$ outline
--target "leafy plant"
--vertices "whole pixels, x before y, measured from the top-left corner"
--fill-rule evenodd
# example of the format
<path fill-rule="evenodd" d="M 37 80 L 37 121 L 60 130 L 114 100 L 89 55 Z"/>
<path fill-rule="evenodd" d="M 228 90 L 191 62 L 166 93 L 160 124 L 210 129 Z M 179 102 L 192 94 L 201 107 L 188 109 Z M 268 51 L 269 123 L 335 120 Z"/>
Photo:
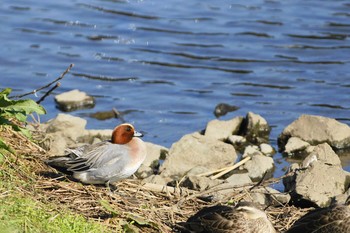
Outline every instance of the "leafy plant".
<path fill-rule="evenodd" d="M 46 110 L 42 106 L 38 104 L 34 101 L 30 99 L 18 100 L 12 100 L 7 97 L 11 93 L 12 89 L 6 88 L 0 92 L 0 126 L 8 125 L 12 127 L 16 131 L 22 132 L 25 136 L 30 137 L 30 133 L 27 129 L 23 127 L 24 124 L 27 120 L 28 115 L 34 112 L 38 114 L 45 114 Z M 9 146 L 8 146 L 0 139 L 0 159 L 1 157 L 1 150 L 12 152 Z"/>

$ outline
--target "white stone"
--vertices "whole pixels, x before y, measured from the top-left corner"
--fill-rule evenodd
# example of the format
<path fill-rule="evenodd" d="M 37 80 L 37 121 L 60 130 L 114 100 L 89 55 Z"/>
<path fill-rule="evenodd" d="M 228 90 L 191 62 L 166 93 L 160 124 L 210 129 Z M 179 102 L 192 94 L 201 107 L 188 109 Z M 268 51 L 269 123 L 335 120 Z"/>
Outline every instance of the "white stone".
<path fill-rule="evenodd" d="M 263 143 L 259 145 L 260 150 L 264 155 L 269 156 L 273 155 L 275 152 L 274 148 L 270 145 L 266 143 Z"/>

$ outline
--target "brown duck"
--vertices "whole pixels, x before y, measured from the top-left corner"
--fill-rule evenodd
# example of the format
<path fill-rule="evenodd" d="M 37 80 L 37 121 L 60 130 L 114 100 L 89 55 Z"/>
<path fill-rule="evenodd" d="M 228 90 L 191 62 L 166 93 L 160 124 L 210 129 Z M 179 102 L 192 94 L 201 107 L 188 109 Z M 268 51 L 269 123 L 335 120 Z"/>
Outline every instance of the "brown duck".
<path fill-rule="evenodd" d="M 311 211 L 296 221 L 293 225 L 286 233 L 300 233 L 298 232 L 307 233 L 350 233 L 350 208 L 349 203 L 346 205 L 341 205 L 339 204 L 324 208 L 319 208 Z"/>
<path fill-rule="evenodd" d="M 271 223 L 268 219 L 264 211 L 260 210 L 257 206 L 252 203 L 246 202 L 242 202 L 234 207 L 224 206 L 215 206 L 203 209 L 196 214 L 192 217 L 188 219 L 184 226 L 186 230 L 182 230 L 182 232 L 204 233 L 276 233 L 276 231 Z"/>

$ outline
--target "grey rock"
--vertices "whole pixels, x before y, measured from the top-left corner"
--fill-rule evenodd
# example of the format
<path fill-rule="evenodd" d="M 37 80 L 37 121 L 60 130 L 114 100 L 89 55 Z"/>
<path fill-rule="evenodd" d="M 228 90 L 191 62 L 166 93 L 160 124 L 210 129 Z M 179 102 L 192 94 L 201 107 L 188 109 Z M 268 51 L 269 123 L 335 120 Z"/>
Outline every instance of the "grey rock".
<path fill-rule="evenodd" d="M 286 127 L 278 138 L 278 142 L 280 150 L 284 151 L 286 143 L 290 137 L 297 137 L 304 141 L 309 143 L 312 145 L 317 145 L 326 142 L 333 148 L 340 149 L 348 148 L 350 144 L 350 127 L 334 119 L 320 116 L 308 115 L 303 115 Z"/>
<path fill-rule="evenodd" d="M 151 167 L 147 166 L 146 167 L 143 163 L 139 168 L 135 173 L 135 174 L 138 178 L 143 179 L 148 177 L 154 174 L 153 169 Z"/>
<path fill-rule="evenodd" d="M 66 112 L 71 111 L 78 109 L 85 108 L 90 108 L 94 107 L 95 103 L 95 101 L 93 97 L 89 96 L 84 92 L 78 91 L 80 90 L 74 89 L 76 90 L 69 91 L 55 96 L 55 100 L 58 108 Z"/>
<path fill-rule="evenodd" d="M 262 152 L 259 151 L 259 147 L 254 145 L 250 145 L 246 147 L 242 156 L 242 158 L 245 158 L 249 156 L 252 157 L 256 155 L 260 155 L 263 156 Z"/>
<path fill-rule="evenodd" d="M 215 139 L 221 140 L 225 140 L 230 136 L 234 134 L 238 133 L 241 124 L 243 119 L 242 117 L 237 117 L 230 120 L 224 121 L 222 121 L 215 119 L 209 122 L 208 123 L 205 132 L 205 136 L 211 137 Z"/>
<path fill-rule="evenodd" d="M 251 200 L 245 200 L 248 201 L 252 201 L 260 204 L 264 206 L 286 204 L 290 201 L 291 197 L 288 193 L 282 193 L 277 190 L 274 189 L 269 187 L 263 187 L 256 189 L 252 190 L 250 194 Z"/>
<path fill-rule="evenodd" d="M 253 113 L 249 111 L 243 122 L 242 123 L 242 129 L 243 134 L 249 142 L 256 144 L 264 143 L 268 142 L 269 136 L 271 129 L 266 120 L 261 116 Z"/>
<path fill-rule="evenodd" d="M 249 176 L 248 173 L 237 173 L 239 174 L 234 174 L 227 178 L 226 180 L 230 185 L 237 186 L 242 186 L 247 184 L 251 184 L 252 182 L 252 181 Z"/>
<path fill-rule="evenodd" d="M 221 168 L 230 165 L 232 165 L 237 158 L 236 152 L 233 146 L 218 140 L 212 139 L 214 138 L 204 136 L 198 133 L 192 133 L 184 136 L 177 142 L 172 145 L 169 151 L 169 154 L 164 161 L 164 162 L 160 167 L 160 174 L 163 176 L 169 176 L 175 179 L 181 177 L 194 167 L 199 166 L 204 166 L 211 170 Z"/>
<path fill-rule="evenodd" d="M 250 178 L 254 181 L 259 181 L 267 172 L 266 178 L 271 177 L 272 173 L 274 169 L 274 163 L 273 158 L 262 155 L 255 155 L 250 159 L 252 160 L 247 161 L 242 167 L 248 171 L 248 174 Z"/>
<path fill-rule="evenodd" d="M 185 187 L 194 190 L 202 191 L 208 189 L 224 182 L 225 181 L 215 179 L 213 180 L 207 177 L 189 176 L 185 178 L 185 179 L 181 185 L 183 187 Z"/>
<path fill-rule="evenodd" d="M 143 165 L 148 166 L 152 166 L 159 163 L 159 160 L 162 154 L 168 153 L 168 149 L 165 147 L 155 144 L 149 142 L 145 142 L 147 150 L 147 155 L 145 160 L 143 163 Z"/>
<path fill-rule="evenodd" d="M 334 197 L 344 193 L 347 185 L 346 173 L 342 169 L 339 158 L 334 152 L 328 144 L 325 143 L 315 147 L 312 153 L 305 159 L 309 160 L 303 164 L 303 168 L 299 169 L 295 166 L 295 175 L 282 179 L 285 186 L 285 190 L 291 193 L 293 203 L 303 203 L 308 202 L 321 207 L 325 207 L 329 205 Z"/>
<path fill-rule="evenodd" d="M 297 137 L 292 137 L 290 138 L 289 138 L 287 143 L 285 146 L 284 154 L 290 157 L 305 157 L 307 153 L 306 150 L 310 145 L 309 143 L 304 141 Z"/>
<path fill-rule="evenodd" d="M 198 166 L 194 167 L 187 172 L 186 175 L 189 176 L 193 176 L 201 174 L 208 172 L 209 172 L 209 169 L 207 167 L 201 166 Z"/>
<path fill-rule="evenodd" d="M 262 153 L 266 156 L 273 156 L 271 155 L 275 154 L 275 149 L 270 145 L 266 143 L 263 143 L 259 145 L 259 148 Z"/>
<path fill-rule="evenodd" d="M 74 141 L 76 141 L 78 137 L 84 135 L 85 128 L 87 121 L 84 119 L 70 115 L 66 114 L 61 114 L 60 112 L 57 117 L 51 120 L 47 123 L 48 125 L 47 130 L 46 128 L 46 133 L 54 133 L 58 132 L 62 133 L 63 136 Z"/>
<path fill-rule="evenodd" d="M 148 177 L 144 179 L 143 178 L 143 182 L 155 184 L 162 185 L 167 185 L 167 184 L 170 180 L 171 179 L 167 179 L 159 175 L 152 175 Z"/>
<path fill-rule="evenodd" d="M 235 146 L 240 146 L 246 143 L 247 142 L 245 138 L 243 136 L 237 135 L 232 135 L 227 138 L 228 142 L 234 145 Z"/>

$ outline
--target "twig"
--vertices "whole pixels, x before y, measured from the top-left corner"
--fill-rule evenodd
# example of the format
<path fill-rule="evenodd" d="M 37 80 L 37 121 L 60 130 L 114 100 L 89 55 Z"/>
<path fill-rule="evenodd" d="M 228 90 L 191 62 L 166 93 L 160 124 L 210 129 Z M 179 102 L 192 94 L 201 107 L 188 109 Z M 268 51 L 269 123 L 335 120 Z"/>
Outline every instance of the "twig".
<path fill-rule="evenodd" d="M 21 98 L 28 95 L 34 94 L 39 91 L 48 87 L 60 80 L 69 72 L 74 65 L 75 64 L 70 64 L 68 68 L 57 78 L 53 81 L 49 83 L 48 84 L 41 87 L 30 92 L 23 94 L 12 97 L 13 98 Z"/>
<path fill-rule="evenodd" d="M 249 156 L 245 158 L 239 162 L 229 167 L 228 167 L 224 170 L 214 176 L 211 177 L 212 181 L 214 179 L 216 179 L 235 169 L 245 163 L 252 158 Z"/>
<path fill-rule="evenodd" d="M 57 82 L 55 86 L 54 86 L 48 91 L 37 101 L 35 102 L 38 104 L 40 104 L 47 96 L 51 94 L 51 92 L 61 85 L 60 82 Z"/>

